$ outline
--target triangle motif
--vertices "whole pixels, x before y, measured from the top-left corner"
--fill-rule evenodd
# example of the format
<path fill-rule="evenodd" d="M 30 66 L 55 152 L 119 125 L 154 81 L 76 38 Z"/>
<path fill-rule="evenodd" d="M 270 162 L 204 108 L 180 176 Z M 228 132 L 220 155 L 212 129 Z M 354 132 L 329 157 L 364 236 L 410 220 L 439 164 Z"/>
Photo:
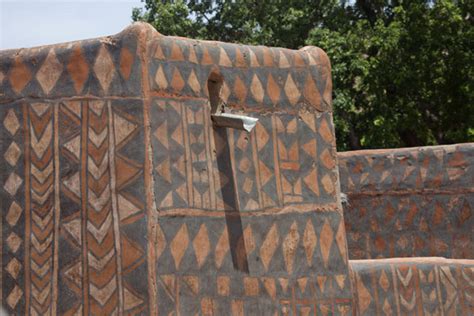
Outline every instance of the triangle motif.
<path fill-rule="evenodd" d="M 120 145 L 121 142 L 125 139 L 137 128 L 136 124 L 129 121 L 120 116 L 115 113 L 114 116 L 114 121 L 115 141 L 116 145 Z"/>

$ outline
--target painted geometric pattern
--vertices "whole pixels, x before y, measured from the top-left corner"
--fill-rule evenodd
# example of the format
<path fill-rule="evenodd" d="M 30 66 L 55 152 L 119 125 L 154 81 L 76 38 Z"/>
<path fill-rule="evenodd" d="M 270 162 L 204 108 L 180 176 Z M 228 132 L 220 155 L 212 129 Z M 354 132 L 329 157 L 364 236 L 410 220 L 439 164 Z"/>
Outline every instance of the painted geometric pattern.
<path fill-rule="evenodd" d="M 472 193 L 474 168 L 474 143 L 402 149 L 372 150 L 338 153 L 342 192 L 357 193 L 363 190 L 382 192 L 426 189 L 441 190 L 466 189 L 463 193 Z"/>
<path fill-rule="evenodd" d="M 336 178 L 330 114 L 300 113 L 301 121 L 290 115 L 278 115 L 260 116 L 256 127 L 250 134 L 230 129 L 212 129 L 208 104 L 199 100 L 179 101 L 171 99 L 155 99 L 151 107 L 152 137 L 154 156 L 155 190 L 157 206 L 161 211 L 171 211 L 185 213 L 191 215 L 190 211 L 228 210 L 276 212 L 289 205 L 293 207 L 290 211 L 311 211 L 315 209 L 336 210 Z"/>
<path fill-rule="evenodd" d="M 350 206 L 345 208 L 344 212 L 349 250 L 349 258 L 354 259 L 429 256 L 440 256 L 450 258 L 470 259 L 474 258 L 474 238 L 472 231 L 474 224 L 474 194 L 467 195 L 432 195 L 428 197 L 423 197 L 415 195 L 402 197 L 398 196 L 390 196 L 363 198 L 349 197 Z"/>
<path fill-rule="evenodd" d="M 341 190 L 348 195 L 348 204 L 344 205 L 344 210 L 350 259 L 361 259 L 418 256 L 440 256 L 452 258 L 474 258 L 474 237 L 471 230 L 474 225 L 474 169 L 474 153 L 472 144 L 457 145 L 397 150 L 369 151 L 338 154 L 341 183 Z"/>
<path fill-rule="evenodd" d="M 24 234 L 25 202 L 23 198 L 25 189 L 24 167 L 23 163 L 24 155 L 24 122 L 21 104 L 15 103 L 11 104 L 3 104 L 0 108 L 0 162 L 0 192 L 1 224 L 0 243 L 1 247 L 0 262 L 1 271 L 0 298 L 2 307 L 9 313 L 16 314 L 25 314 L 24 260 L 25 244 Z"/>
<path fill-rule="evenodd" d="M 177 218 L 165 216 L 160 217 L 157 233 L 157 276 L 159 310 L 166 314 L 173 312 L 185 314 L 212 313 L 222 314 L 226 310 L 240 316 L 239 311 L 243 311 L 247 314 L 293 314 L 296 309 L 302 313 L 346 315 L 351 311 L 351 293 L 347 270 L 347 258 L 343 223 L 339 212 L 318 212 L 316 217 L 311 213 L 242 217 L 187 217 Z M 236 222 L 240 222 L 241 230 L 236 229 Z"/>
<path fill-rule="evenodd" d="M 311 106 L 323 111 L 330 110 L 332 86 L 328 59 L 323 56 L 323 52 L 317 48 L 305 49 L 297 51 L 287 49 L 237 45 L 224 43 L 216 43 L 164 37 L 161 37 L 150 45 L 149 54 L 150 61 L 148 65 L 151 89 L 163 93 L 182 96 L 208 98 L 208 91 L 207 82 L 211 73 L 218 73 L 222 78 L 221 99 L 227 104 L 236 109 L 246 108 L 246 112 L 259 111 L 264 107 L 290 110 L 300 106 Z"/>
<path fill-rule="evenodd" d="M 9 51 L 4 53 L 0 51 L 0 90 L 5 98 L 14 98 L 31 96 L 45 98 L 53 98 L 86 95 L 122 95 L 133 96 L 141 93 L 141 70 L 140 59 L 137 54 L 138 45 L 136 36 L 126 31 L 113 37 L 113 42 L 106 39 L 95 39 L 50 46 L 46 46 L 15 52 Z"/>
<path fill-rule="evenodd" d="M 350 314 L 352 310 L 344 227 L 341 213 L 337 211 L 336 182 L 331 114 L 317 114 L 302 111 L 299 116 L 286 114 L 257 115 L 259 122 L 251 134 L 230 129 L 213 128 L 207 100 L 174 98 L 153 98 L 150 115 L 153 154 L 154 194 L 159 216 L 155 234 L 156 276 L 158 310 L 163 313 L 204 314 L 271 314 Z"/>
<path fill-rule="evenodd" d="M 440 258 L 418 258 L 410 259 L 353 260 L 349 261 L 352 272 L 353 284 L 355 295 L 354 301 L 358 315 L 472 315 L 474 311 L 474 260 L 452 260 Z"/>
<path fill-rule="evenodd" d="M 142 104 L 138 101 L 89 101 L 39 102 L 2 107 L 2 153 L 6 163 L 2 165 L 2 192 L 2 235 L 2 305 L 11 312 L 35 315 L 80 314 L 138 313 L 146 308 L 147 293 L 140 281 L 146 280 L 146 238 L 141 234 L 137 234 L 146 223 L 144 215 L 143 152 Z"/>

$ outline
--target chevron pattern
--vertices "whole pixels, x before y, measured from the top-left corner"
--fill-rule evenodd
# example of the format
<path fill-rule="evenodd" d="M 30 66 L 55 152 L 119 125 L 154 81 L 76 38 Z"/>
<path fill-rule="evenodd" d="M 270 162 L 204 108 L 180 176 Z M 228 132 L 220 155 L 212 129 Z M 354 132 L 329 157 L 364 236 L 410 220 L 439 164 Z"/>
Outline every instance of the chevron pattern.
<path fill-rule="evenodd" d="M 86 223 L 87 263 L 89 278 L 90 312 L 94 314 L 108 314 L 118 312 L 119 288 L 119 262 L 115 245 L 115 236 L 118 232 L 114 230 L 113 221 L 119 220 L 114 217 L 112 206 L 109 161 L 109 148 L 114 145 L 110 144 L 109 133 L 109 111 L 104 101 L 90 101 L 88 105 L 87 156 L 87 219 Z"/>
<path fill-rule="evenodd" d="M 156 35 L 148 26 L 135 25 L 116 36 L 0 54 L 0 187 L 1 211 L 0 299 L 8 314 L 55 315 L 154 315 L 158 314 L 307 315 L 431 315 L 474 314 L 473 260 L 413 259 L 408 260 L 352 261 L 349 275 L 348 258 L 374 258 L 394 256 L 433 255 L 470 258 L 472 254 L 472 144 L 369 153 L 341 154 L 339 166 L 343 191 L 349 194 L 346 225 L 338 201 L 338 175 L 331 104 L 332 87 L 329 61 L 321 49 L 308 47 L 298 51 L 189 40 Z M 222 80 L 219 96 L 227 112 L 242 112 L 260 119 L 252 133 L 214 128 L 210 116 L 208 78 Z M 347 254 L 346 228 L 350 242 Z"/>
<path fill-rule="evenodd" d="M 367 260 L 351 260 L 350 265 L 352 270 L 357 303 L 356 308 L 359 315 L 465 315 L 472 313 L 474 305 L 470 295 L 474 290 L 472 279 L 472 274 L 474 270 L 474 262 L 467 260 L 462 263 L 455 260 L 436 258 L 408 258 L 404 260 L 395 259 Z"/>
<path fill-rule="evenodd" d="M 57 250 L 54 246 L 54 241 L 57 237 L 55 233 L 55 213 L 59 211 L 55 202 L 56 188 L 55 177 L 53 172 L 54 166 L 54 155 L 57 150 L 54 146 L 53 138 L 54 128 L 53 123 L 54 119 L 53 105 L 45 103 L 34 103 L 29 107 L 29 129 L 31 149 L 30 158 L 31 185 L 30 190 L 31 197 L 30 222 L 31 231 L 30 240 L 30 277 L 31 283 L 30 314 L 44 315 L 53 313 L 53 293 L 54 289 L 53 280 L 56 276 L 54 274 L 54 254 Z"/>
<path fill-rule="evenodd" d="M 124 106 L 118 103 L 113 111 L 110 102 L 96 101 L 71 101 L 60 104 L 61 140 L 61 158 L 68 171 L 62 177 L 62 200 L 64 204 L 62 225 L 64 241 L 59 247 L 71 253 L 72 259 L 61 259 L 64 293 L 60 298 L 71 303 L 63 309 L 65 314 L 73 314 L 87 310 L 95 314 L 118 312 L 136 313 L 142 311 L 145 306 L 143 288 L 137 290 L 129 281 L 135 279 L 144 263 L 144 245 L 146 241 L 127 236 L 127 231 L 135 226 L 143 225 L 143 197 L 135 197 L 136 192 L 132 188 L 142 186 L 142 161 L 140 164 L 140 155 L 130 158 L 129 151 L 136 151 L 136 147 L 140 145 L 141 130 L 138 126 L 141 118 L 141 107 L 137 104 Z M 122 258 L 118 256 L 119 250 L 128 254 Z"/>

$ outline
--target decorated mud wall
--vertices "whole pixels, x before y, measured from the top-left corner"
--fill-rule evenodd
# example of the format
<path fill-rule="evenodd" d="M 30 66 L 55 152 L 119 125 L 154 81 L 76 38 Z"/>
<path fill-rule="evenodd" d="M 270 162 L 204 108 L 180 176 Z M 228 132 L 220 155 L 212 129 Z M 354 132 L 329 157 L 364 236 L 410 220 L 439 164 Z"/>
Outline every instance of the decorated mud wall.
<path fill-rule="evenodd" d="M 0 128 L 1 268 L 1 303 L 8 313 L 17 314 L 178 314 L 348 314 L 353 310 L 343 216 L 339 196 L 334 133 L 332 121 L 330 65 L 327 56 L 319 48 L 309 47 L 298 51 L 197 41 L 161 36 L 146 24 L 136 24 L 116 36 L 36 48 L 0 52 Z M 218 107 L 232 113 L 240 112 L 260 119 L 251 132 L 214 127 L 210 115 Z"/>
<path fill-rule="evenodd" d="M 344 212 L 350 259 L 365 259 L 405 257 L 439 256 L 449 258 L 474 259 L 474 143 L 454 145 L 387 150 L 372 150 L 338 153 L 341 191 L 347 195 L 348 201 L 344 207 Z"/>
<path fill-rule="evenodd" d="M 412 258 L 395 258 L 370 260 L 350 260 L 351 271 L 354 291 L 354 300 L 355 314 L 363 316 L 381 315 L 474 315 L 474 301 L 472 295 L 474 291 L 474 260 L 458 259 L 449 259 L 438 257 L 414 257 Z"/>

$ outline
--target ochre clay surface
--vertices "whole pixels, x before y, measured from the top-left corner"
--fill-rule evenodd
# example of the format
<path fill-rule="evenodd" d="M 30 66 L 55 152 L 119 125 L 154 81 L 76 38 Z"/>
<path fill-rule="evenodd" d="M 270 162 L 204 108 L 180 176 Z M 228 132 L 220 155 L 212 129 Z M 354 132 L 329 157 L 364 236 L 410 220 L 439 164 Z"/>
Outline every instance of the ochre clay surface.
<path fill-rule="evenodd" d="M 143 24 L 136 24 L 116 36 L 36 48 L 0 52 L 1 98 L 1 146 L 2 256 L 2 304 L 8 313 L 23 314 L 190 314 L 348 314 L 353 311 L 342 209 L 339 201 L 334 133 L 332 120 L 330 64 L 324 52 L 314 46 L 297 51 L 277 48 L 257 47 L 165 37 Z M 253 116 L 260 120 L 251 132 L 212 127 L 208 79 L 221 85 L 217 92 L 227 111 Z"/>
<path fill-rule="evenodd" d="M 473 290 L 472 237 L 467 230 L 472 227 L 472 145 L 376 153 L 342 153 L 337 164 L 331 102 L 332 85 L 329 59 L 320 48 L 308 47 L 298 50 L 191 40 L 160 35 L 147 24 L 138 23 L 111 37 L 27 49 L 0 51 L 0 199 L 1 203 L 0 262 L 0 304 L 8 315 L 290 315 L 417 314 L 473 314 Z M 211 115 L 223 108 L 226 112 L 259 118 L 252 132 L 213 126 Z M 347 260 L 399 256 L 422 256 L 426 254 L 461 259 L 425 258 Z M 340 199 L 339 172 L 343 191 L 349 195 L 345 222 Z M 395 210 L 391 220 L 386 218 L 388 201 Z M 346 228 L 349 232 L 349 249 L 346 240 Z"/>

